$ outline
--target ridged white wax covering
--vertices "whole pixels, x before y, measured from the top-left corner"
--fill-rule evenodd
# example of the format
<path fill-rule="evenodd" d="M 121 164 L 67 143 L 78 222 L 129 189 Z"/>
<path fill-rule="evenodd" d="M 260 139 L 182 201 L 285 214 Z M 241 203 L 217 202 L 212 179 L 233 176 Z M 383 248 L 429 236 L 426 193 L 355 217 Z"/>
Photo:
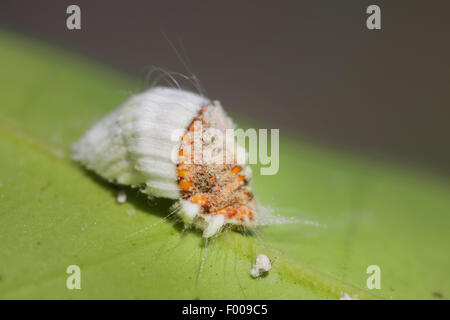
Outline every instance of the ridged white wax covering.
<path fill-rule="evenodd" d="M 172 153 L 179 148 L 180 138 L 174 139 L 174 132 L 185 130 L 197 115 L 202 107 L 211 102 L 204 97 L 184 90 L 161 87 L 155 87 L 143 93 L 133 96 L 120 107 L 95 124 L 73 147 L 73 158 L 109 181 L 127 185 L 138 186 L 145 185 L 143 192 L 151 196 L 170 198 L 175 199 L 179 197 L 179 190 L 176 180 L 176 166 L 172 159 Z"/>

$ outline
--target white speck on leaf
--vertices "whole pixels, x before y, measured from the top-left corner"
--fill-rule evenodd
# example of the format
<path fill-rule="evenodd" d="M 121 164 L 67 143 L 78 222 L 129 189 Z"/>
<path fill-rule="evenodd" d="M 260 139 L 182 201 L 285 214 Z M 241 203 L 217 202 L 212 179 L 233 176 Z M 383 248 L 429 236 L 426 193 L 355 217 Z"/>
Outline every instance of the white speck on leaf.
<path fill-rule="evenodd" d="M 360 300 L 355 297 L 351 297 L 348 293 L 344 293 L 344 295 L 340 297 L 339 301 L 340 300 Z"/>
<path fill-rule="evenodd" d="M 262 254 L 261 254 L 257 256 L 256 261 L 256 262 L 250 272 L 251 276 L 255 278 L 259 277 L 270 270 L 272 267 L 270 260 L 266 255 Z"/>
<path fill-rule="evenodd" d="M 117 197 L 116 199 L 117 203 L 122 204 L 126 202 L 127 198 L 126 192 L 122 190 L 118 192 Z"/>

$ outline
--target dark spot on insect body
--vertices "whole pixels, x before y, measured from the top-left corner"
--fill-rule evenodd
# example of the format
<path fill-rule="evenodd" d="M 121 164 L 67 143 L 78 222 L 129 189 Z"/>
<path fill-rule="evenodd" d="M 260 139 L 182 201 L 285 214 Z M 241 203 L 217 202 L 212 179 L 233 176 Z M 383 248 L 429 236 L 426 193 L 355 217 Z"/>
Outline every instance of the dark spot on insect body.
<path fill-rule="evenodd" d="M 248 200 L 252 200 L 254 197 L 253 193 L 251 193 L 247 191 L 245 191 L 245 195 L 247 196 Z"/>
<path fill-rule="evenodd" d="M 432 291 L 432 295 L 437 298 L 441 298 L 440 299 L 444 298 L 443 294 L 442 293 L 438 291 L 434 291 L 433 293 Z"/>
<path fill-rule="evenodd" d="M 187 199 L 189 198 L 191 193 L 187 191 L 180 191 L 182 199 Z"/>
<path fill-rule="evenodd" d="M 205 214 L 210 214 L 210 205 L 208 204 L 203 204 L 202 207 L 204 211 Z"/>

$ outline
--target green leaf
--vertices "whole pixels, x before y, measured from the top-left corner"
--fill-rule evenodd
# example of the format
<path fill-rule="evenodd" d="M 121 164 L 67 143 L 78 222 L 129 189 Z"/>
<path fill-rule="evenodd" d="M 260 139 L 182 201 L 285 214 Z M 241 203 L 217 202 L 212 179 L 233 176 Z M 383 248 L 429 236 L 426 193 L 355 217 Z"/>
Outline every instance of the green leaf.
<path fill-rule="evenodd" d="M 450 188 L 447 180 L 400 166 L 377 162 L 312 146 L 281 134 L 279 174 L 272 176 L 255 175 L 254 188 L 261 202 L 274 208 L 277 214 L 317 221 L 327 227 L 317 227 L 305 224 L 294 224 L 266 227 L 256 236 L 227 232 L 205 246 L 200 234 L 193 232 L 181 233 L 181 225 L 164 218 L 169 212 L 169 201 L 151 202 L 134 190 L 128 190 L 128 203 L 119 206 L 114 199 L 118 188 L 108 184 L 70 160 L 70 147 L 93 123 L 141 88 L 134 80 L 80 57 L 16 35 L 0 32 L 1 87 L 0 128 L 0 298 L 58 298 L 81 299 L 95 298 L 164 299 L 308 299 L 319 298 L 336 299 L 345 293 L 362 299 L 383 298 L 434 298 L 433 291 L 449 297 L 450 243 Z M 273 260 L 273 268 L 264 278 L 252 279 L 249 273 L 255 258 L 259 253 L 266 253 Z M 67 268 L 70 264 L 81 267 L 81 290 L 66 289 Z M 377 264 L 381 269 L 381 290 L 368 290 L 366 267 Z M 203 273 L 198 274 L 204 257 Z"/>

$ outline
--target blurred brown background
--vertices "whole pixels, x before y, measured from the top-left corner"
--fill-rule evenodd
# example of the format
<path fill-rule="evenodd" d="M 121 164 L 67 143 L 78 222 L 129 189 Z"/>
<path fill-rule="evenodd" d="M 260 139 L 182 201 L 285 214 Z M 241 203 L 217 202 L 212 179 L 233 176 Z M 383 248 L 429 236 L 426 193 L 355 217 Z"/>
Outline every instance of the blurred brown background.
<path fill-rule="evenodd" d="M 450 171 L 449 125 L 450 115 L 450 35 L 449 1 L 256 1 L 126 1 L 60 0 L 46 1 L 1 0 L 0 5 L 0 21 L 2 26 L 66 46 L 69 50 L 79 51 L 135 75 L 144 82 L 149 69 L 154 66 L 186 74 L 193 71 L 200 80 L 209 97 L 220 100 L 232 114 L 242 114 L 244 118 L 265 123 L 269 128 L 281 128 L 281 135 L 288 134 L 324 144 L 393 159 L 433 170 L 447 176 Z M 82 14 L 82 30 L 72 31 L 66 29 L 66 9 L 69 4 L 79 4 Z M 374 3 L 381 7 L 382 30 L 372 32 L 366 28 L 366 7 Z M 168 38 L 191 67 L 187 70 L 169 43 Z"/>

